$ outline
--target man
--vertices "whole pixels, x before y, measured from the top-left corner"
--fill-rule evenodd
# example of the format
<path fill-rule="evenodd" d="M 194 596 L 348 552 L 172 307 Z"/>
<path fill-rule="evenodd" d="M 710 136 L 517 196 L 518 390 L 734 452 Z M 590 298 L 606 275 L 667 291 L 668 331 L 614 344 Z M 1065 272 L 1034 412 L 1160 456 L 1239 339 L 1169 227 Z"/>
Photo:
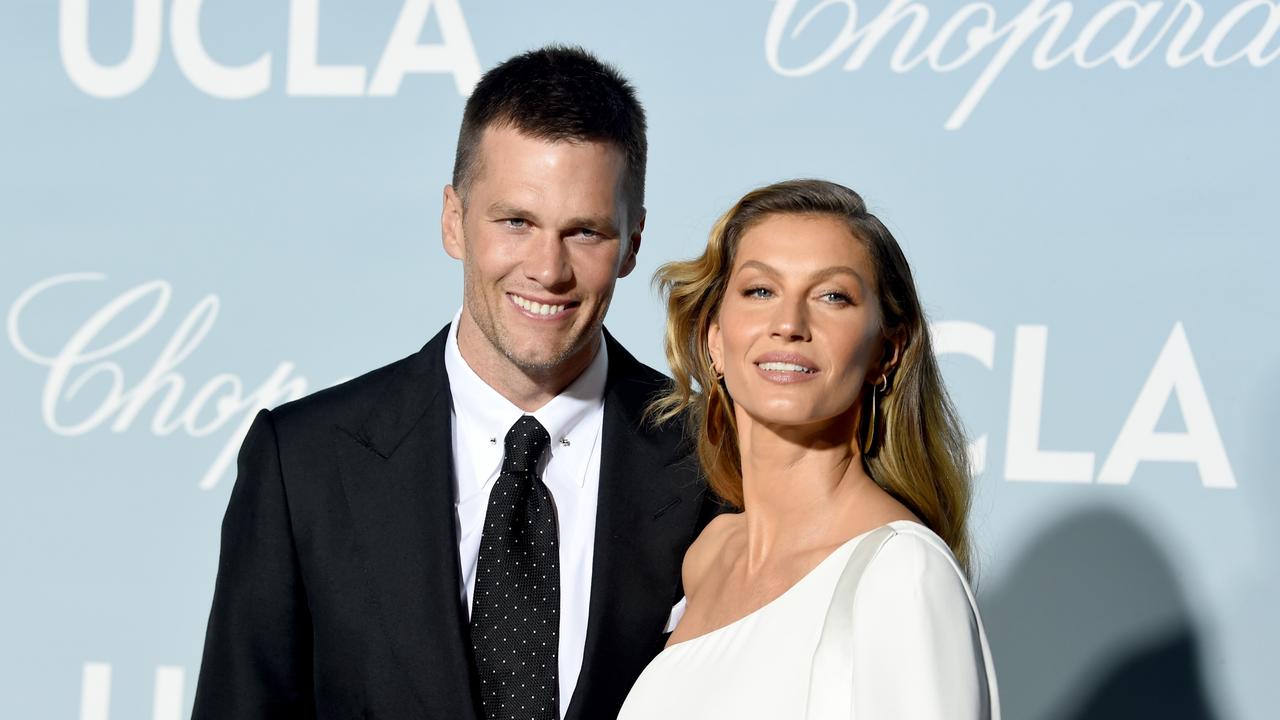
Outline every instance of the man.
<path fill-rule="evenodd" d="M 412 356 L 331 389 L 259 414 L 245 440 L 222 532 L 222 552 L 195 703 L 194 718 L 486 718 L 612 718 L 644 665 L 660 650 L 679 591 L 680 558 L 711 510 L 680 427 L 647 424 L 642 413 L 667 379 L 634 359 L 602 329 L 615 282 L 633 270 L 644 224 L 643 194 L 646 150 L 644 113 L 626 80 L 582 50 L 550 47 L 515 57 L 484 75 L 465 107 L 452 184 L 445 188 L 442 229 L 444 249 L 464 266 L 464 299 L 456 320 Z"/>

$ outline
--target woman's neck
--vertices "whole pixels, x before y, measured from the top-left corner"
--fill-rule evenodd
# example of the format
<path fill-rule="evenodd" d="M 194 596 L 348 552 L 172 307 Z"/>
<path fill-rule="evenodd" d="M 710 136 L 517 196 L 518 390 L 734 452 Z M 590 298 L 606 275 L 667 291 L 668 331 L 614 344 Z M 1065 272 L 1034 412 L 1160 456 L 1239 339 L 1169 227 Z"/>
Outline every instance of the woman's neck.
<path fill-rule="evenodd" d="M 767 564 L 775 554 L 787 555 L 844 540 L 841 530 L 846 524 L 850 509 L 858 504 L 859 496 L 874 484 L 862 468 L 862 458 L 850 440 L 853 435 L 851 419 L 838 419 L 819 428 L 781 427 L 767 425 L 740 413 L 738 425 L 742 466 L 747 567 L 751 572 Z"/>

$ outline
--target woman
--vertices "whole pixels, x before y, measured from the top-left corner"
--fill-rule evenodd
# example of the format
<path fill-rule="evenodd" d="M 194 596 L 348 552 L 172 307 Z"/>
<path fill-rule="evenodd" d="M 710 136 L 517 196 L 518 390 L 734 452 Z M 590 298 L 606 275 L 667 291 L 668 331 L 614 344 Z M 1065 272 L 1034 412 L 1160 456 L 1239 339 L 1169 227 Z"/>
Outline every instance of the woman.
<path fill-rule="evenodd" d="M 676 383 L 651 409 L 660 420 L 689 410 L 701 460 L 712 489 L 742 512 L 716 517 L 690 548 L 682 565 L 687 608 L 665 649 L 638 679 L 621 712 L 621 720 L 828 718 L 999 718 L 993 665 L 967 576 L 971 554 L 966 523 L 970 491 L 962 432 L 941 380 L 908 264 L 893 237 L 852 190 L 826 181 L 798 180 L 768 186 L 745 195 L 716 225 L 702 257 L 663 266 L 656 276 L 669 304 L 665 347 Z"/>

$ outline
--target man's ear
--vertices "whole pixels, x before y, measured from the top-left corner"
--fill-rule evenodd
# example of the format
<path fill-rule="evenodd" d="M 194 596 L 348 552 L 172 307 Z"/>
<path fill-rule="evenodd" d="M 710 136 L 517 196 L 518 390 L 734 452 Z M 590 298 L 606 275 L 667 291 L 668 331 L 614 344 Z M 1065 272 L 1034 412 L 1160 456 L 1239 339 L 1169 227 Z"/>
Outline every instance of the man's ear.
<path fill-rule="evenodd" d="M 445 185 L 443 193 L 443 206 L 441 218 L 441 233 L 443 246 L 447 254 L 456 259 L 463 260 L 465 247 L 462 224 L 463 218 L 463 202 L 452 185 Z"/>
<path fill-rule="evenodd" d="M 626 250 L 626 255 L 622 260 L 618 275 L 619 278 L 625 277 L 631 273 L 636 266 L 636 258 L 641 244 L 646 215 L 646 209 L 640 208 L 638 222 L 633 224 L 628 237 L 628 246 Z"/>

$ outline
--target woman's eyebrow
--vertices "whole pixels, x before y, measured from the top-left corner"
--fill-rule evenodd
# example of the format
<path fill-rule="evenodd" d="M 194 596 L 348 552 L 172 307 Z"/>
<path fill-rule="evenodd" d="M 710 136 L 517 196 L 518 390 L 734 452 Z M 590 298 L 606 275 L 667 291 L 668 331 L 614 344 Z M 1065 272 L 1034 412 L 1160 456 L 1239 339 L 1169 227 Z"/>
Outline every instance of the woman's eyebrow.
<path fill-rule="evenodd" d="M 812 273 L 811 278 L 814 282 L 825 280 L 837 275 L 848 275 L 852 277 L 861 285 L 865 287 L 866 283 L 862 276 L 854 268 L 844 265 L 838 266 L 831 266 Z"/>
<path fill-rule="evenodd" d="M 848 275 L 854 278 L 859 284 L 865 288 L 867 284 L 863 277 L 852 266 L 842 265 L 835 265 L 815 271 L 810 274 L 810 281 L 819 282 L 837 275 Z M 740 266 L 738 270 L 754 269 L 776 277 L 782 274 L 779 270 L 768 264 L 757 260 L 747 260 Z"/>

